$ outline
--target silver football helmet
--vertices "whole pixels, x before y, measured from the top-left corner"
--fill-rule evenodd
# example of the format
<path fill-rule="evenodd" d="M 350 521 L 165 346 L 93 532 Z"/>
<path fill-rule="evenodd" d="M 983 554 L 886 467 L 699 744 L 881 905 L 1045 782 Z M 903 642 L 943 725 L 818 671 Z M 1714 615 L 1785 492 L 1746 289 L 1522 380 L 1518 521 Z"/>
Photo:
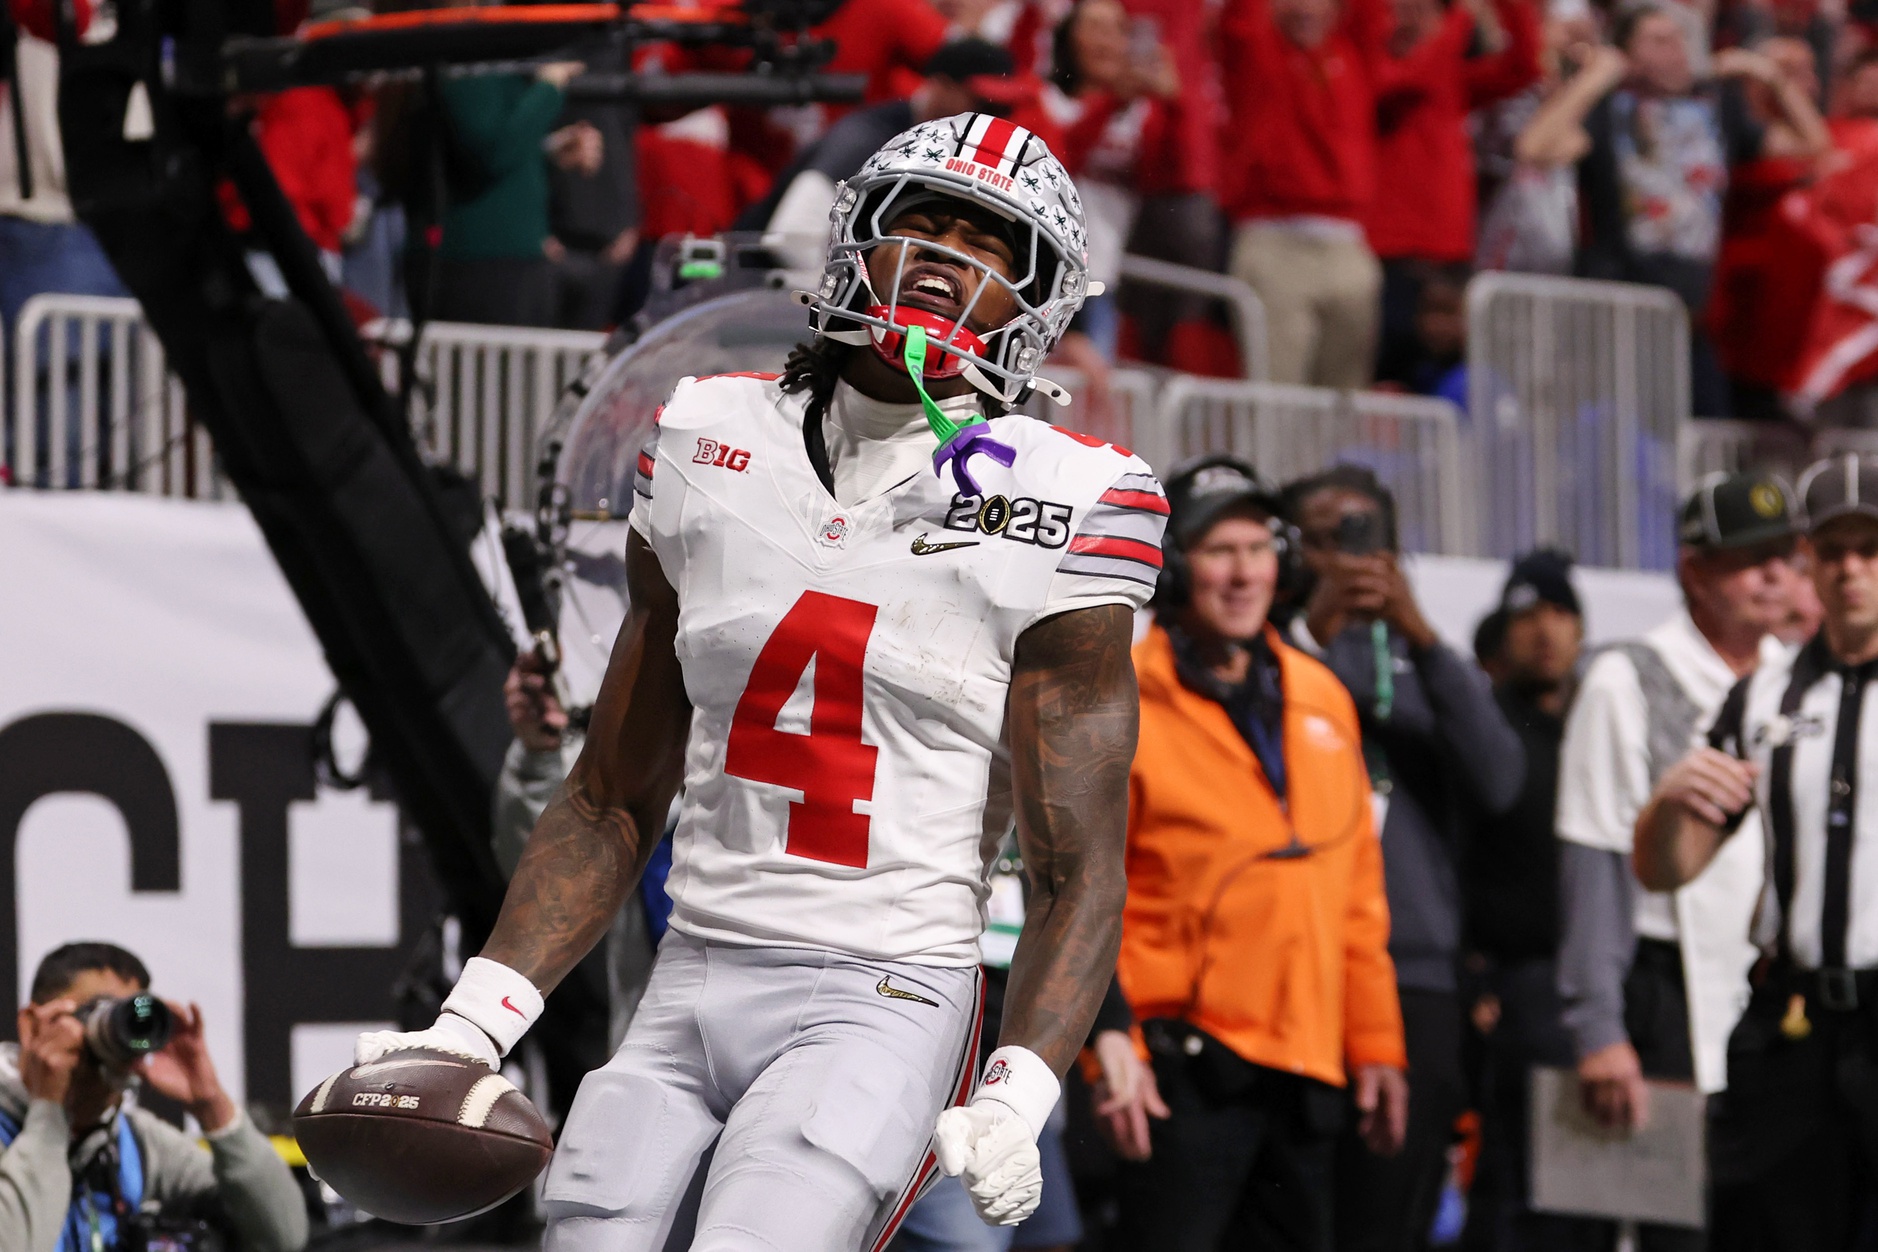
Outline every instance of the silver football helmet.
<path fill-rule="evenodd" d="M 929 378 L 963 375 L 978 389 L 1007 404 L 1017 404 L 1028 387 L 1067 405 L 1068 393 L 1034 373 L 1061 338 L 1089 291 L 1083 206 L 1067 172 L 1040 137 L 1008 120 L 985 114 L 963 114 L 922 123 L 894 138 L 868 160 L 859 173 L 837 187 L 827 262 L 818 292 L 804 295 L 814 330 L 836 341 L 870 346 L 898 365 L 908 329 L 923 326 L 931 346 L 924 375 Z M 899 303 L 899 272 L 883 298 L 870 281 L 865 258 L 875 246 L 902 242 L 900 267 L 914 249 L 941 255 L 982 272 L 1014 297 L 1018 311 L 1004 326 L 979 336 L 964 324 L 989 285 L 981 284 L 957 322 Z M 1016 226 L 1016 276 L 1008 279 L 972 257 L 933 242 L 889 234 L 888 226 L 901 211 L 934 194 L 981 203 Z"/>

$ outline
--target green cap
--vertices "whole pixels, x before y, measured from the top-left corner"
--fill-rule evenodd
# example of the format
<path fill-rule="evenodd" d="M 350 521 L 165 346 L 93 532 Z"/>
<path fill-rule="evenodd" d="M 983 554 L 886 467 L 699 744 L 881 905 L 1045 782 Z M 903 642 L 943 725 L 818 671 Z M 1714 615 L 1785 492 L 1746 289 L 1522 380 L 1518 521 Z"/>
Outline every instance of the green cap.
<path fill-rule="evenodd" d="M 1738 548 L 1797 535 L 1803 527 L 1794 490 L 1776 474 L 1758 472 L 1716 473 L 1704 479 L 1683 505 L 1679 516 L 1678 541 L 1685 546 L 1710 549 Z"/>

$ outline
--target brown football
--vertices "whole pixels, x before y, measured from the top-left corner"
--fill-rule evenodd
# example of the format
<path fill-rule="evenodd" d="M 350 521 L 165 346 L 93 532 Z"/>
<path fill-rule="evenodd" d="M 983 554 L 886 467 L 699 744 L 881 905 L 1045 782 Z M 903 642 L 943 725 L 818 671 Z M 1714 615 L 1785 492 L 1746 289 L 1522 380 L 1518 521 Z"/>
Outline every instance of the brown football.
<path fill-rule="evenodd" d="M 301 1101 L 294 1115 L 294 1133 L 313 1173 L 359 1209 L 381 1218 L 405 1224 L 431 1224 L 461 1219 L 492 1208 L 527 1186 L 547 1164 L 553 1148 L 551 1131 L 536 1107 L 509 1082 L 480 1063 L 433 1049 L 399 1051 L 330 1076 Z"/>

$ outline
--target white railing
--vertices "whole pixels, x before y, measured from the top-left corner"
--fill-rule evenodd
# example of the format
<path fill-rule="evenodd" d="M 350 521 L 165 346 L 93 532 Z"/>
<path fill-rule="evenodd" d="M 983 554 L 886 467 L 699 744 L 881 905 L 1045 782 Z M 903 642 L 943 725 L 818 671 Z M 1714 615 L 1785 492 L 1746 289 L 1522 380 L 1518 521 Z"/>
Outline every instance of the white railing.
<path fill-rule="evenodd" d="M 1755 461 L 1759 422 L 1719 419 L 1691 420 L 1684 428 L 1679 439 L 1679 486 L 1685 496 L 1703 478 L 1715 473 L 1735 473 Z"/>
<path fill-rule="evenodd" d="M 1269 379 L 1269 343 L 1266 312 L 1262 301 L 1253 288 L 1243 280 L 1227 275 L 1133 254 L 1123 254 L 1120 273 L 1125 281 L 1160 287 L 1220 301 L 1225 305 L 1238 348 L 1242 373 L 1246 379 L 1261 381 Z"/>
<path fill-rule="evenodd" d="M 410 420 L 422 451 L 457 468 L 503 507 L 532 508 L 535 492 L 535 441 L 565 388 L 579 376 L 587 361 L 602 349 L 607 337 L 600 333 L 452 323 L 428 323 L 418 353 L 418 376 L 428 382 L 414 392 Z M 364 329 L 368 342 L 380 345 L 379 362 L 385 384 L 395 395 L 400 385 L 398 347 L 409 341 L 410 323 L 399 320 L 374 322 Z"/>
<path fill-rule="evenodd" d="M 1345 393 L 1319 388 L 1178 376 L 1167 383 L 1161 393 L 1158 422 L 1178 461 L 1212 452 L 1231 452 L 1248 460 L 1274 482 L 1288 481 L 1340 462 L 1367 466 L 1396 494 L 1399 537 L 1405 550 L 1457 555 L 1473 554 L 1478 544 L 1466 506 L 1466 448 L 1462 415 L 1454 405 L 1443 400 L 1372 393 Z"/>
<path fill-rule="evenodd" d="M 1581 563 L 1626 568 L 1669 568 L 1675 557 L 1674 523 L 1683 428 L 1690 419 L 1688 318 L 1679 298 L 1663 288 L 1519 274 L 1489 273 L 1476 277 L 1468 289 L 1468 406 L 1474 427 L 1486 554 L 1506 557 L 1540 544 L 1557 544 L 1573 552 Z"/>
<path fill-rule="evenodd" d="M 192 420 L 182 385 L 167 369 L 161 345 L 133 299 L 52 294 L 34 297 L 24 306 L 13 337 L 10 474 L 15 485 L 114 489 L 197 498 L 229 498 L 234 494 L 217 467 L 207 432 Z M 534 500 L 534 437 L 564 388 L 606 340 L 601 334 L 431 322 L 418 352 L 418 376 L 428 382 L 413 395 L 413 431 L 423 452 L 457 467 L 506 507 L 528 507 Z M 377 322 L 366 329 L 388 389 L 398 390 L 400 357 L 394 348 L 409 340 L 409 324 Z"/>
<path fill-rule="evenodd" d="M 1686 491 L 1708 474 L 1737 472 L 1750 469 L 1775 472 L 1794 484 L 1807 466 L 1815 460 L 1844 453 L 1878 455 L 1878 430 L 1826 427 L 1809 432 L 1771 423 L 1716 419 L 1696 419 L 1686 426 L 1682 442 L 1683 483 Z"/>
<path fill-rule="evenodd" d="M 233 493 L 217 468 L 207 434 L 189 415 L 182 385 L 167 371 L 162 348 L 134 299 L 42 294 L 27 300 L 14 327 L 8 428 L 11 436 L 10 476 L 15 485 L 118 489 L 197 498 L 223 499 Z"/>
<path fill-rule="evenodd" d="M 1212 379 L 1134 368 L 1112 371 L 1108 406 L 1095 406 L 1074 371 L 1046 370 L 1078 396 L 1069 410 L 1033 403 L 1036 415 L 1133 449 L 1160 472 L 1203 450 L 1236 450 L 1280 482 L 1340 460 L 1367 465 L 1400 496 L 1402 540 L 1410 550 L 1506 556 L 1543 542 L 1562 544 L 1589 564 L 1660 569 L 1673 560 L 1677 490 L 1704 471 L 1765 462 L 1773 455 L 1763 431 L 1687 420 L 1687 321 L 1673 295 L 1652 288 L 1489 273 L 1469 289 L 1471 420 L 1442 400 Z M 52 295 L 29 301 L 15 331 L 9 385 L 12 478 L 19 484 L 102 487 L 201 497 L 228 495 L 208 446 L 134 301 Z M 508 508 L 533 503 L 535 439 L 565 387 L 605 342 L 599 334 L 431 323 L 421 347 L 412 422 L 423 450 L 456 466 Z M 403 322 L 368 327 L 387 386 L 397 389 Z M 1262 318 L 1253 296 L 1237 316 L 1248 326 Z M 1775 462 L 1789 471 L 1805 460 L 1790 451 Z"/>

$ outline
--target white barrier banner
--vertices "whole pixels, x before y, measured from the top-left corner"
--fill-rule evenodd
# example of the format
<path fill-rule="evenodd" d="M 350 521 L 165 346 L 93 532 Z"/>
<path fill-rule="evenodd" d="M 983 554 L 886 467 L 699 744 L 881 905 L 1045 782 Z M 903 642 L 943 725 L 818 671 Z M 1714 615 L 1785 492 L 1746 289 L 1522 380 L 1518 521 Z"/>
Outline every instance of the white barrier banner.
<path fill-rule="evenodd" d="M 419 850 L 401 839 L 396 809 L 362 791 L 340 792 L 315 783 L 310 727 L 335 685 L 311 631 L 248 513 L 241 505 L 194 503 L 124 494 L 0 492 L 0 648 L 7 660 L 0 686 L 0 997 L 8 1014 L 26 998 L 37 961 L 53 947 L 74 940 L 103 938 L 141 955 L 160 995 L 202 1005 L 213 1055 L 230 1093 L 284 1105 L 345 1060 L 358 1025 L 392 1017 L 391 987 L 430 913 L 430 889 Z"/>
<path fill-rule="evenodd" d="M 299 608 L 244 507 L 123 494 L 0 491 L 0 642 L 7 663 L 0 684 L 0 1002 L 22 1003 L 40 957 L 64 941 L 105 938 L 140 954 L 162 996 L 203 1005 L 213 1054 L 231 1093 L 285 1106 L 348 1058 L 354 1032 L 395 1014 L 391 989 L 436 906 L 420 847 L 400 833 L 395 807 L 363 792 L 334 792 L 315 783 L 310 727 L 335 685 Z M 1420 599 L 1436 629 L 1468 655 L 1473 626 L 1499 596 L 1504 562 L 1422 557 L 1408 563 Z M 1592 640 L 1638 634 L 1676 608 L 1675 584 L 1662 575 L 1581 570 Z"/>

